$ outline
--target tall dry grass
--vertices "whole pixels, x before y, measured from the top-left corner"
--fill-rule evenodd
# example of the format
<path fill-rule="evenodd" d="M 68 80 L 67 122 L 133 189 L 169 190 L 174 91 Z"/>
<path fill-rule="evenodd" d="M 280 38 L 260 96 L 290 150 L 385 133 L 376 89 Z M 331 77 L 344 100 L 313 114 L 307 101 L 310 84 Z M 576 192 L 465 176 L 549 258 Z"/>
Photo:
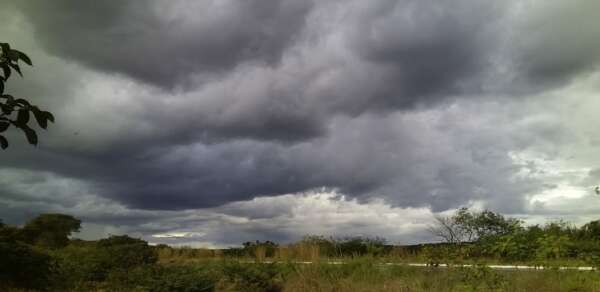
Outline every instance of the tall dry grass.
<path fill-rule="evenodd" d="M 160 263 L 177 263 L 195 261 L 207 260 L 214 259 L 218 259 L 223 257 L 223 251 L 203 248 L 194 248 L 185 246 L 183 247 L 166 247 L 157 249 L 158 261 Z"/>
<path fill-rule="evenodd" d="M 347 265 L 303 265 L 296 268 L 292 274 L 288 275 L 281 291 L 290 292 L 327 291 L 438 291 L 520 291 L 524 292 L 535 291 L 553 292 L 568 291 L 577 291 L 600 292 L 600 274 L 595 272 L 557 271 L 495 271 L 481 267 L 444 269 L 436 268 L 421 268 L 397 266 L 378 267 L 368 260 L 358 259 Z"/>

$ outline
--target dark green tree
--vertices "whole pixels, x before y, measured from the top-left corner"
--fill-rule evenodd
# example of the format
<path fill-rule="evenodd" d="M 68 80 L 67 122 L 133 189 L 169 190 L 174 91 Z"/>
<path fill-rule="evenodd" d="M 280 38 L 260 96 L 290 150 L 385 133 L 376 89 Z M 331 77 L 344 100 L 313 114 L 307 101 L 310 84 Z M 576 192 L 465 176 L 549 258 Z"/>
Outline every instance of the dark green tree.
<path fill-rule="evenodd" d="M 0 221 L 0 242 L 13 242 L 17 241 L 20 232 L 19 228 L 12 226 L 7 225 Z"/>
<path fill-rule="evenodd" d="M 435 217 L 436 221 L 435 225 L 430 226 L 429 231 L 434 235 L 449 243 L 458 243 L 473 242 L 510 233 L 522 227 L 522 221 L 512 218 L 506 218 L 502 215 L 488 210 L 480 211 L 472 211 L 467 208 L 460 208 L 451 216 L 439 216 Z"/>
<path fill-rule="evenodd" d="M 49 285 L 52 269 L 52 261 L 49 255 L 31 246 L 20 241 L 21 229 L 17 227 L 4 224 L 0 220 L 0 291 L 13 291 L 14 288 L 31 289 L 43 289 Z"/>
<path fill-rule="evenodd" d="M 112 268 L 130 269 L 142 265 L 152 264 L 156 262 L 158 258 L 155 250 L 144 240 L 130 237 L 126 235 L 120 236 L 112 236 L 98 241 L 97 245 L 99 249 L 106 251 L 107 256 L 107 265 L 114 267 Z"/>
<path fill-rule="evenodd" d="M 66 246 L 69 242 L 69 235 L 73 232 L 79 232 L 81 221 L 69 215 L 61 214 L 42 214 L 27 223 L 22 230 L 22 238 L 24 242 L 52 249 Z"/>
<path fill-rule="evenodd" d="M 588 240 L 595 240 L 600 241 L 600 220 L 597 220 L 589 222 L 587 224 L 583 225 L 579 231 L 578 237 Z"/>
<path fill-rule="evenodd" d="M 111 275 L 126 274 L 139 267 L 146 267 L 156 263 L 158 259 L 157 253 L 155 249 L 142 240 L 123 235 L 124 236 L 113 236 L 94 242 L 81 242 L 73 241 L 65 248 L 57 250 L 59 266 L 66 277 L 72 280 L 87 282 L 88 281 L 104 281 Z"/>
<path fill-rule="evenodd" d="M 43 252 L 35 249 L 28 245 L 20 242 L 0 240 L 0 291 L 13 291 L 12 288 L 39 289 L 43 289 L 48 286 L 52 271 L 52 261 L 50 256 Z M 17 292 L 22 290 L 13 290 Z"/>
<path fill-rule="evenodd" d="M 1 134 L 6 131 L 12 126 L 22 131 L 30 144 L 37 145 L 38 138 L 35 130 L 30 127 L 30 122 L 32 115 L 42 129 L 46 129 L 49 121 L 54 123 L 54 117 L 50 112 L 42 110 L 25 99 L 21 98 L 17 98 L 4 92 L 6 83 L 11 76 L 13 71 L 18 73 L 22 78 L 22 74 L 19 62 L 32 66 L 31 60 L 25 53 L 11 48 L 8 43 L 0 43 L 0 67 L 2 71 L 0 78 L 0 148 L 5 149 L 9 146 L 7 138 Z"/>

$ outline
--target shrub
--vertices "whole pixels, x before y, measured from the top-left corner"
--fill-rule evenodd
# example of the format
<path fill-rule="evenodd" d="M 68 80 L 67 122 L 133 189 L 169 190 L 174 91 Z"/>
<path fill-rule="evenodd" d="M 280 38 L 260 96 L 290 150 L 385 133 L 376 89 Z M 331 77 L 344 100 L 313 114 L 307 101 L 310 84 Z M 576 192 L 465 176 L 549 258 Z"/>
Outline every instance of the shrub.
<path fill-rule="evenodd" d="M 242 291 L 262 291 L 267 292 L 282 291 L 282 285 L 286 276 L 291 270 L 287 265 L 275 264 L 276 263 L 266 264 L 247 264 L 236 262 L 224 262 L 221 268 L 222 280 L 221 285 L 225 290 Z"/>
<path fill-rule="evenodd" d="M 367 255 L 378 256 L 383 255 L 386 251 L 385 239 L 377 237 L 376 238 L 360 237 L 350 237 L 336 240 L 335 245 L 337 252 L 340 256 L 358 256 Z"/>
<path fill-rule="evenodd" d="M 58 250 L 54 253 L 58 260 L 61 273 L 65 279 L 75 283 L 79 283 L 91 281 L 101 281 L 105 280 L 111 271 L 120 270 L 126 272 L 137 267 L 156 263 L 157 259 L 156 251 L 144 241 L 126 236 L 114 236 L 95 242 L 75 242 L 63 249 Z"/>
<path fill-rule="evenodd" d="M 304 236 L 302 240 L 295 245 L 313 246 L 319 250 L 319 256 L 328 257 L 332 257 L 337 256 L 336 251 L 336 243 L 334 239 L 330 238 L 325 238 L 324 236 L 311 235 Z"/>
<path fill-rule="evenodd" d="M 448 251 L 446 247 L 440 246 L 426 246 L 422 249 L 421 253 L 425 260 L 428 266 L 431 266 L 436 267 L 448 259 Z"/>
<path fill-rule="evenodd" d="M 479 246 L 483 251 L 483 255 L 491 256 L 507 260 L 527 260 L 532 258 L 538 247 L 538 240 L 529 236 L 527 232 L 518 231 L 512 234 L 508 234 L 483 242 Z"/>
<path fill-rule="evenodd" d="M 470 267 L 464 267 L 460 268 L 459 273 L 461 277 L 461 281 L 466 288 L 470 288 L 474 291 L 498 291 L 507 286 L 508 280 L 501 274 L 484 265 L 477 265 Z"/>
<path fill-rule="evenodd" d="M 109 258 L 107 263 L 113 268 L 129 269 L 137 266 L 156 263 L 157 259 L 156 251 L 143 240 L 132 238 L 126 235 L 121 236 L 112 236 L 106 239 L 101 239 L 97 244 L 98 248 L 106 253 Z"/>
<path fill-rule="evenodd" d="M 266 257 L 274 257 L 278 246 L 276 243 L 269 241 L 262 242 L 258 240 L 254 242 L 243 242 L 243 254 L 247 256 L 263 260 Z"/>
<path fill-rule="evenodd" d="M 150 265 L 140 266 L 127 271 L 119 270 L 112 271 L 101 286 L 108 291 L 131 291 L 172 292 L 188 292 L 213 291 L 217 280 L 217 276 L 209 265 Z"/>
<path fill-rule="evenodd" d="M 49 255 L 30 246 L 19 242 L 8 242 L 4 241 L 0 243 L 0 290 L 5 289 L 8 287 L 31 289 L 42 289 L 50 285 L 53 268 L 53 261 Z"/>
<path fill-rule="evenodd" d="M 546 234 L 538 239 L 538 247 L 536 251 L 536 259 L 557 259 L 563 257 L 567 254 L 568 249 L 569 237 L 566 235 Z"/>
<path fill-rule="evenodd" d="M 577 234 L 579 238 L 589 240 L 600 241 L 600 220 L 595 220 L 597 221 L 592 221 L 582 226 Z"/>
<path fill-rule="evenodd" d="M 22 240 L 28 243 L 38 245 L 45 248 L 54 249 L 66 246 L 69 242 L 69 235 L 73 232 L 79 231 L 80 227 L 81 221 L 69 215 L 59 214 L 42 214 L 27 223 L 20 231 Z"/>

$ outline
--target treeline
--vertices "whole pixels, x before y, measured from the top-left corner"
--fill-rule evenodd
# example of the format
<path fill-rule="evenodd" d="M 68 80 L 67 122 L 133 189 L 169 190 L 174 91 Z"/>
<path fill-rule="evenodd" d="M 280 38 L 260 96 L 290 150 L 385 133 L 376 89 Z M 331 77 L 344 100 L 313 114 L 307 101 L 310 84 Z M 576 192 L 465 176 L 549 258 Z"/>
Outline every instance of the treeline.
<path fill-rule="evenodd" d="M 81 221 L 71 216 L 60 214 L 42 214 L 21 227 L 0 224 L 0 291 L 179 291 L 214 291 L 221 282 L 226 283 L 233 279 L 246 277 L 249 281 L 243 282 L 238 285 L 270 285 L 270 279 L 267 275 L 260 279 L 261 274 L 250 267 L 232 268 L 235 263 L 196 266 L 188 265 L 169 265 L 159 263 L 160 250 L 165 250 L 165 247 L 150 246 L 146 241 L 125 235 L 113 236 L 95 241 L 87 241 L 76 239 L 68 239 L 71 233 L 79 230 Z"/>
<path fill-rule="evenodd" d="M 434 266 L 440 263 L 517 262 L 540 265 L 559 264 L 584 264 L 600 267 L 600 221 L 593 221 L 579 227 L 560 221 L 541 225 L 525 226 L 523 222 L 489 211 L 474 211 L 462 208 L 449 217 L 437 217 L 437 225 L 431 226 L 430 231 L 441 239 L 440 243 L 404 246 L 388 244 L 384 238 L 354 237 L 337 238 L 320 236 L 307 236 L 294 244 L 279 244 L 269 241 L 244 242 L 241 247 L 224 249 L 176 248 L 165 245 L 151 246 L 145 241 L 127 236 L 113 236 L 95 241 L 68 239 L 72 233 L 79 231 L 81 222 L 72 216 L 61 214 L 42 214 L 20 227 L 0 223 L 0 291 L 9 291 L 14 288 L 59 291 L 121 290 L 152 291 L 212 291 L 224 285 L 236 292 L 237 287 L 258 287 L 254 291 L 278 291 L 269 288 L 283 281 L 281 277 L 290 273 L 294 262 L 301 261 L 321 262 L 331 260 L 367 259 L 377 262 L 426 262 Z M 251 261 L 271 261 L 289 264 L 281 266 L 243 264 Z"/>
<path fill-rule="evenodd" d="M 525 226 L 523 221 L 512 218 L 507 218 L 502 215 L 488 210 L 480 211 L 473 211 L 463 208 L 451 216 L 445 217 L 437 217 L 437 224 L 431 227 L 430 231 L 448 244 L 442 248 L 428 248 L 423 251 L 437 260 L 450 259 L 464 259 L 493 258 L 499 261 L 544 263 L 553 260 L 575 260 L 596 266 L 600 264 L 600 220 L 592 221 L 578 228 L 570 223 L 563 221 L 550 222 L 543 225 L 533 225 Z"/>
<path fill-rule="evenodd" d="M 244 256 L 258 258 L 299 259 L 313 259 L 317 257 L 334 258 L 365 256 L 391 258 L 406 258 L 437 263 L 446 262 L 474 261 L 484 259 L 500 262 L 529 262 L 533 264 L 545 264 L 562 260 L 597 266 L 600 265 L 600 220 L 592 221 L 579 227 L 564 221 L 555 221 L 540 225 L 525 225 L 523 221 L 501 215 L 488 210 L 474 211 L 464 208 L 456 211 L 453 215 L 445 217 L 436 217 L 436 224 L 429 227 L 429 231 L 440 239 L 439 243 L 408 245 L 395 245 L 387 244 L 385 238 L 352 237 L 338 238 L 319 236 L 307 236 L 297 243 L 284 245 L 278 245 L 269 241 L 263 242 L 257 241 L 244 243 L 242 248 L 225 249 L 224 254 L 231 256 Z"/>
<path fill-rule="evenodd" d="M 308 235 L 298 242 L 291 244 L 279 245 L 270 241 L 264 241 L 244 242 L 242 248 L 231 248 L 223 250 L 223 255 L 235 257 L 268 258 L 308 260 L 322 257 L 327 258 L 356 257 L 368 255 L 373 256 L 381 256 L 389 254 L 395 246 L 386 244 L 386 239 L 378 237 L 374 238 L 357 236 L 337 238 L 313 235 Z"/>
<path fill-rule="evenodd" d="M 43 214 L 30 221 L 21 228 L 0 223 L 0 292 L 6 289 L 17 288 L 47 290 L 67 290 L 78 286 L 82 283 L 91 282 L 101 282 L 112 276 L 125 273 L 133 268 L 157 263 L 157 255 L 155 250 L 144 241 L 126 236 L 114 236 L 96 241 L 70 240 L 69 236 L 73 232 L 79 231 L 81 222 L 72 216 L 61 214 Z"/>

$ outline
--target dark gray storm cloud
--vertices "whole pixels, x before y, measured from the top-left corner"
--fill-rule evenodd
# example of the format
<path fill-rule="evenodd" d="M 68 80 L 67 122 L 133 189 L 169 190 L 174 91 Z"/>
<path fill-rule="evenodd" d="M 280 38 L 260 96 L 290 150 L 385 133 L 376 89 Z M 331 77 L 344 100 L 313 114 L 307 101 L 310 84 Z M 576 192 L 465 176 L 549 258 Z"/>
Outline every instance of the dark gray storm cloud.
<path fill-rule="evenodd" d="M 28 1 L 19 3 L 20 10 L 31 24 L 37 42 L 48 52 L 104 71 L 121 73 L 167 88 L 188 82 L 181 97 L 159 90 L 149 93 L 157 96 L 139 102 L 142 108 L 137 117 L 156 128 L 136 143 L 154 144 L 161 140 L 171 144 L 220 141 L 237 138 L 284 142 L 296 142 L 326 135 L 327 124 L 331 116 L 339 114 L 357 116 L 370 111 L 389 112 L 433 105 L 442 100 L 451 100 L 459 96 L 480 96 L 490 92 L 502 95 L 544 89 L 571 77 L 593 65 L 597 46 L 591 15 L 584 14 L 580 21 L 588 38 L 577 43 L 575 50 L 560 40 L 576 35 L 570 21 L 580 8 L 572 8 L 563 14 L 564 6 L 537 4 L 536 13 L 521 12 L 523 3 L 456 1 L 450 4 L 436 1 L 396 1 L 380 0 L 365 2 L 262 1 L 258 2 L 215 1 L 152 3 L 138 1 L 89 3 Z M 545 29 L 550 18 L 560 30 Z"/>
<path fill-rule="evenodd" d="M 424 102 L 429 98 L 461 93 L 469 87 L 476 91 L 477 85 L 468 83 L 490 65 L 494 46 L 502 32 L 498 30 L 498 22 L 507 12 L 506 4 L 479 4 L 464 0 L 441 5 L 438 1 L 389 1 L 385 0 L 366 3 L 325 1 L 316 7 L 309 1 L 177 1 L 168 3 L 139 1 L 106 1 L 95 3 L 86 3 L 70 1 L 19 1 L 20 10 L 33 25 L 36 40 L 50 53 L 107 71 L 124 73 L 160 86 L 171 87 L 189 79 L 193 74 L 203 75 L 229 71 L 246 62 L 256 61 L 277 67 L 286 50 L 295 44 L 305 29 L 314 30 L 304 35 L 317 34 L 328 25 L 335 25 L 335 33 L 341 33 L 343 40 L 339 45 L 348 49 L 353 60 L 343 59 L 358 64 L 343 64 L 341 68 L 327 67 L 304 77 L 301 71 L 297 72 L 305 88 L 316 83 L 321 76 L 333 73 L 353 82 L 344 85 L 351 91 L 361 88 L 362 97 L 339 96 L 338 88 L 329 89 L 331 96 L 320 97 L 336 100 L 334 107 L 357 113 L 370 108 L 387 109 L 401 108 Z M 290 96 L 305 93 L 264 92 L 273 101 L 279 98 L 291 103 Z M 304 45 L 313 46 L 309 53 L 320 56 L 319 38 L 328 37 L 324 34 Z"/>
<path fill-rule="evenodd" d="M 545 187 L 539 181 L 527 179 L 513 181 L 512 175 L 523 167 L 513 165 L 507 151 L 525 146 L 507 142 L 503 136 L 510 130 L 495 127 L 496 122 L 476 117 L 466 121 L 461 116 L 472 113 L 467 109 L 459 108 L 452 111 L 436 110 L 410 114 L 398 114 L 382 117 L 367 115 L 358 119 L 336 118 L 329 128 L 335 135 L 293 145 L 247 140 L 236 140 L 213 144 L 194 144 L 154 148 L 150 145 L 136 149 L 112 148 L 108 151 L 94 154 L 67 155 L 55 150 L 40 149 L 24 152 L 16 147 L 7 150 L 12 156 L 5 161 L 5 166 L 35 169 L 49 169 L 68 177 L 75 177 L 90 181 L 93 191 L 133 208 L 170 210 L 217 206 L 230 202 L 248 200 L 256 196 L 269 196 L 301 192 L 322 187 L 337 188 L 340 192 L 365 201 L 380 196 L 395 205 L 416 207 L 431 206 L 437 211 L 459 206 L 471 200 L 494 200 L 496 209 L 519 210 L 522 202 L 520 194 Z"/>
<path fill-rule="evenodd" d="M 190 74 L 212 74 L 225 72 L 244 62 L 262 62 L 275 65 L 279 61 L 284 50 L 293 42 L 304 25 L 305 19 L 312 6 L 311 1 L 168 1 L 99 1 L 87 2 L 61 0 L 57 1 L 21 1 L 16 4 L 34 27 L 36 40 L 51 53 L 70 60 L 74 60 L 101 70 L 123 73 L 160 86 L 171 88 L 188 80 Z"/>
<path fill-rule="evenodd" d="M 377 83 L 372 84 L 372 96 L 364 106 L 386 110 L 407 107 L 457 94 L 464 94 L 470 92 L 480 92 L 481 74 L 486 73 L 490 68 L 495 51 L 494 46 L 502 35 L 497 22 L 507 14 L 507 3 L 494 2 L 454 1 L 450 3 L 442 3 L 438 1 L 375 1 L 368 3 L 362 3 L 354 14 L 356 20 L 348 23 L 348 44 L 359 57 L 378 68 Z"/>
<path fill-rule="evenodd" d="M 600 4 L 596 1 L 578 0 L 573 2 L 550 1 L 546 2 L 542 1 L 526 2 L 522 4 L 520 15 L 525 17 L 517 20 L 517 31 L 513 32 L 509 40 L 512 44 L 516 70 L 520 72 L 520 77 L 526 79 L 527 86 L 535 88 L 562 85 L 581 73 L 589 73 L 598 68 L 600 60 L 600 30 L 595 12 L 600 8 Z"/>
<path fill-rule="evenodd" d="M 556 143 L 574 138 L 559 118 L 530 117 L 529 110 L 543 111 L 543 106 L 531 106 L 532 95 L 543 95 L 593 71 L 600 59 L 600 45 L 591 2 L 575 1 L 579 4 L 546 4 L 540 1 L 485 2 L 477 1 L 286 1 L 98 1 L 24 1 L 9 5 L 16 23 L 1 28 L 30 46 L 36 67 L 26 72 L 26 78 L 10 84 L 13 94 L 31 96 L 56 113 L 57 124 L 41 136 L 41 146 L 32 150 L 17 136 L 11 136 L 12 146 L 2 154 L 2 168 L 52 173 L 41 180 L 70 179 L 83 182 L 81 187 L 59 188 L 63 191 L 92 193 L 134 209 L 178 210 L 221 206 L 262 196 L 279 196 L 326 187 L 365 204 L 379 198 L 395 206 L 426 207 L 438 212 L 478 201 L 508 212 L 525 212 L 526 195 L 553 188 L 536 174 L 536 165 L 515 163 L 514 153 L 534 148 L 543 153 L 555 151 Z M 255 214 L 245 209 L 245 216 L 258 220 L 276 216 L 289 208 L 266 210 L 263 205 Z M 6 182 L 0 185 L 7 200 L 16 201 L 20 191 Z M 265 233 L 269 224 L 248 228 L 248 233 Z M 289 231 L 273 231 L 278 239 L 289 236 Z M 148 218 L 143 216 L 135 218 L 136 224 Z M 35 201 L 36 197 L 23 196 L 23 200 Z"/>

